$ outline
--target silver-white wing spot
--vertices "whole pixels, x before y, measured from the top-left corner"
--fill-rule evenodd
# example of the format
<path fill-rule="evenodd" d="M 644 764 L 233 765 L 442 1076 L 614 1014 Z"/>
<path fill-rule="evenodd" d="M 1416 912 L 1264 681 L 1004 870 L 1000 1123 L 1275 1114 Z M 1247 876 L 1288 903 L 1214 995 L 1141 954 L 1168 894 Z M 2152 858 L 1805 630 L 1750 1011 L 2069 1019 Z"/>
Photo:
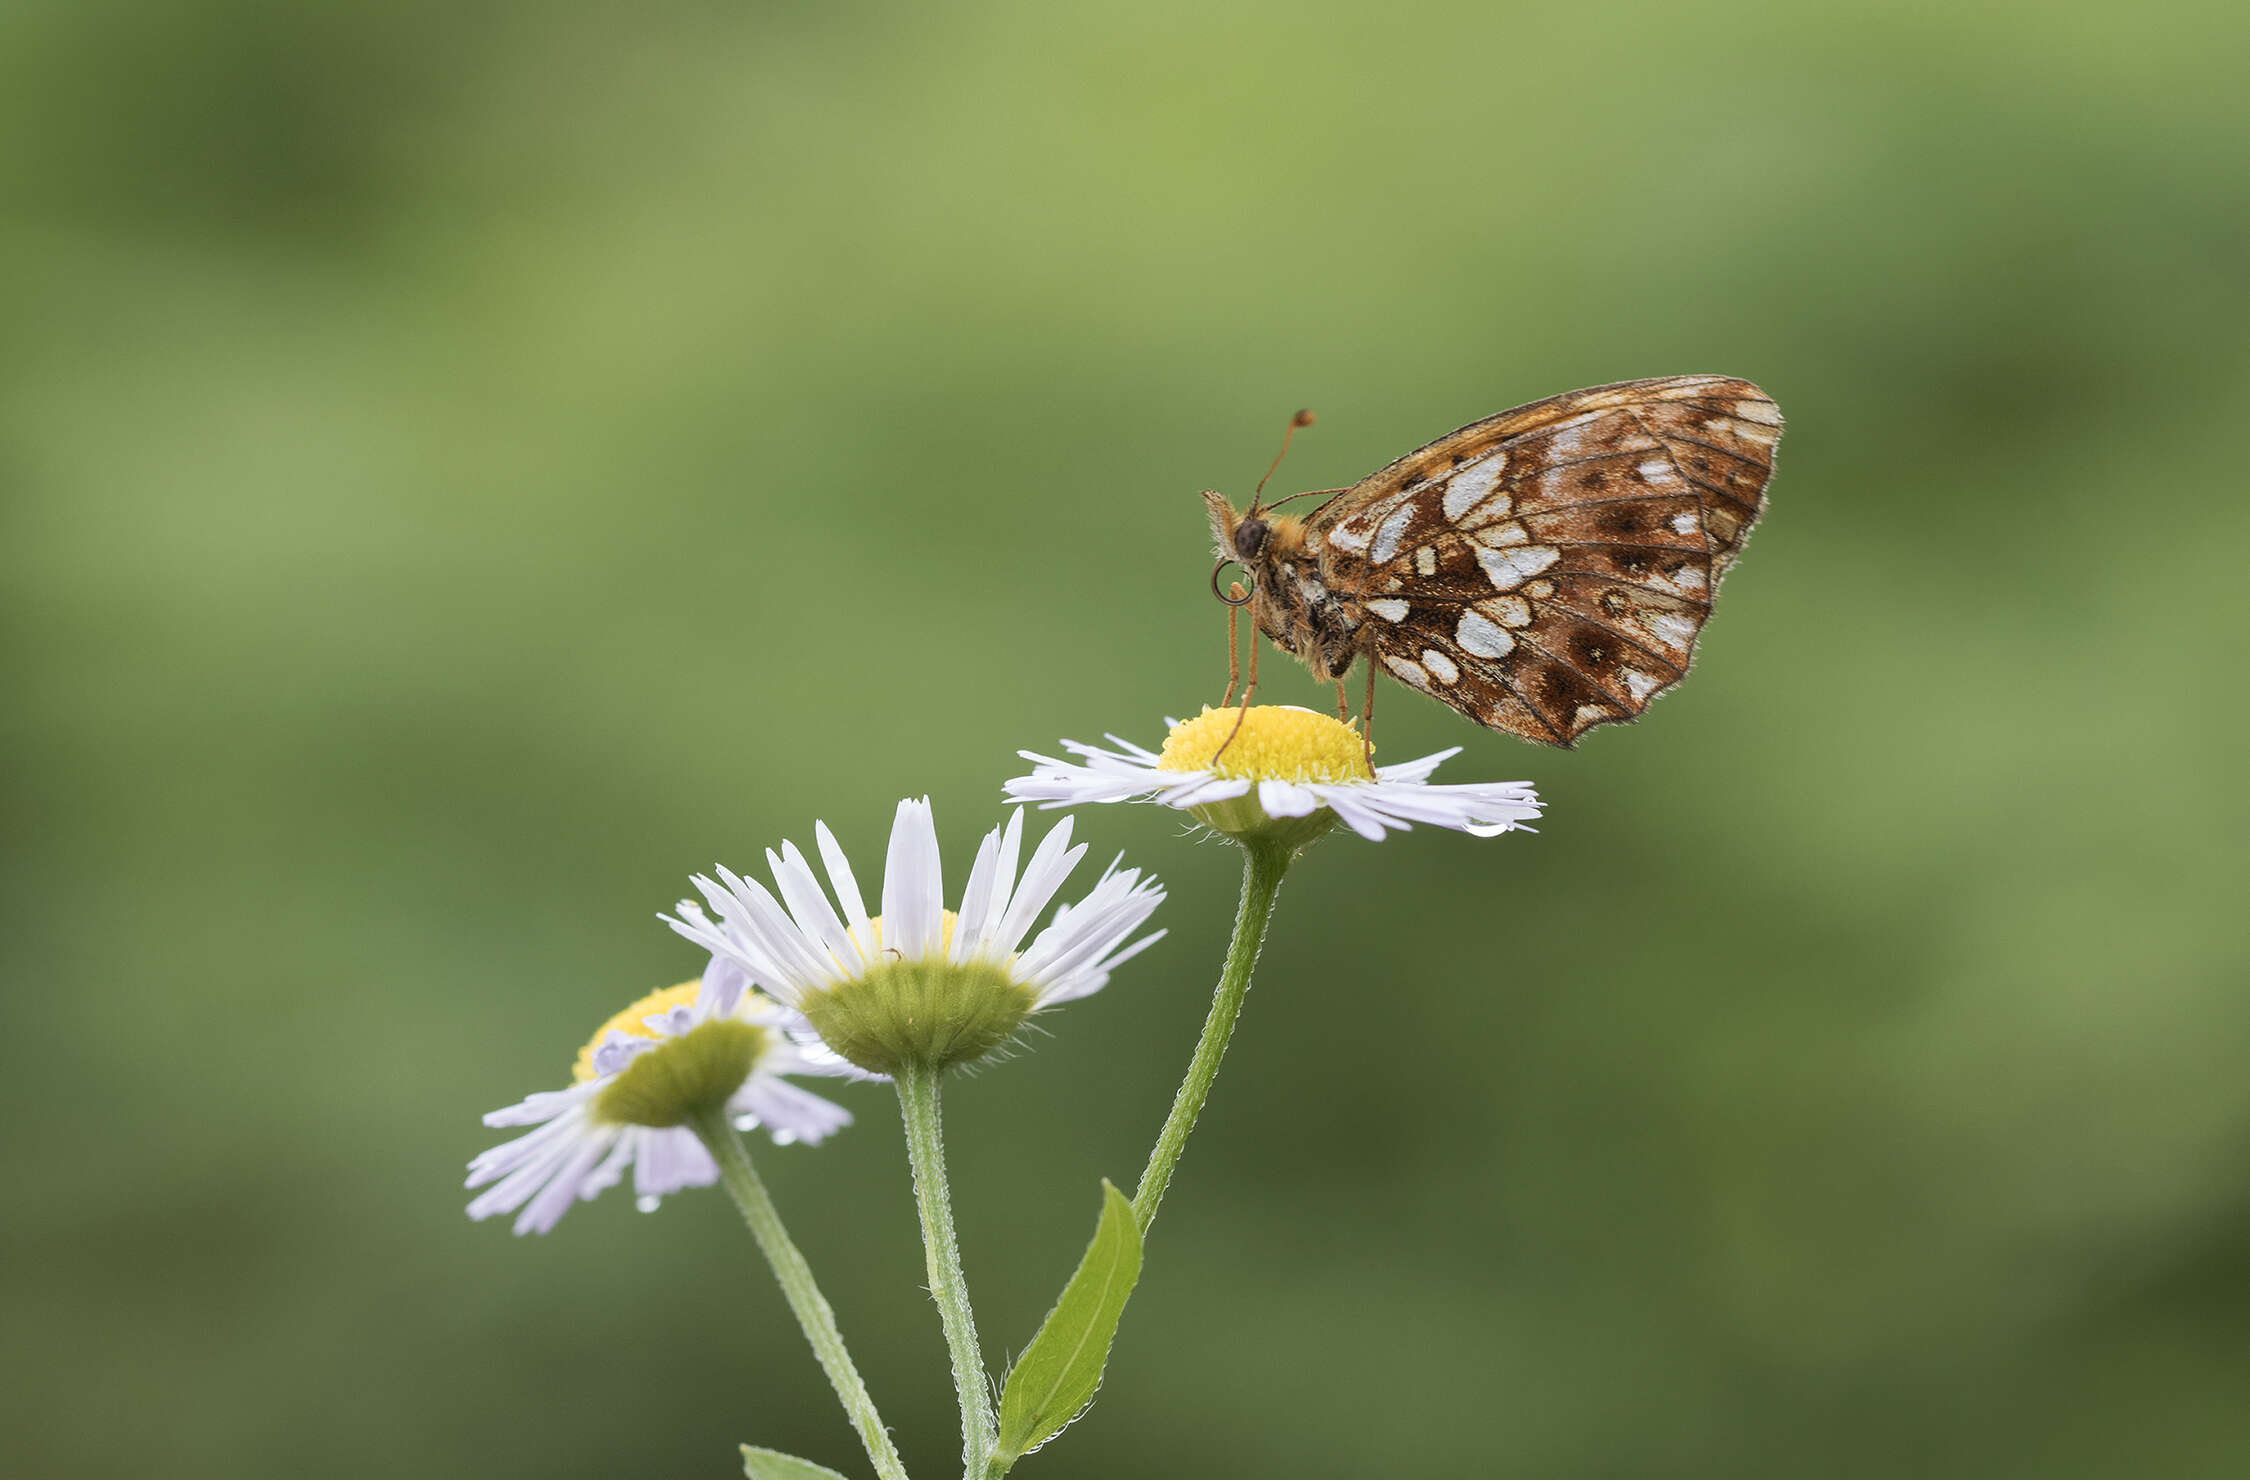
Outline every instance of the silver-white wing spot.
<path fill-rule="evenodd" d="M 1451 475 L 1441 501 L 1444 516 L 1450 521 L 1458 521 L 1464 513 L 1492 491 L 1505 469 L 1507 459 L 1504 451 L 1495 451 L 1485 457 L 1464 465 Z"/>
<path fill-rule="evenodd" d="M 1560 558 L 1560 552 L 1552 546 L 1535 545 L 1498 550 L 1479 549 L 1476 554 L 1480 564 L 1496 589 L 1503 591 L 1513 590 L 1525 580 L 1554 565 Z"/>
<path fill-rule="evenodd" d="M 1412 504 L 1402 504 L 1385 518 L 1375 534 L 1369 557 L 1371 562 L 1378 565 L 1388 562 L 1396 553 L 1414 514 Z"/>
<path fill-rule="evenodd" d="M 1386 620 L 1393 623 L 1403 622 L 1411 608 L 1406 600 L 1393 598 L 1370 600 L 1366 604 L 1369 610 Z"/>
<path fill-rule="evenodd" d="M 1440 682 L 1451 685 L 1459 678 L 1458 668 L 1446 654 L 1434 648 L 1427 648 L 1421 654 L 1422 665 Z"/>
<path fill-rule="evenodd" d="M 1426 691 L 1431 687 L 1428 673 L 1416 662 L 1391 654 L 1384 654 L 1384 661 L 1397 677 L 1413 686 Z"/>
<path fill-rule="evenodd" d="M 1435 575 L 1438 565 L 1438 553 L 1434 547 L 1425 545 L 1415 551 L 1415 567 L 1418 574 L 1425 576 Z"/>
<path fill-rule="evenodd" d="M 1533 614 L 1530 602 L 1520 595 L 1509 594 L 1490 598 L 1477 604 L 1480 610 L 1504 627 L 1517 628 L 1528 626 L 1532 620 Z"/>
<path fill-rule="evenodd" d="M 1490 548 L 1500 548 L 1530 544 L 1530 537 L 1524 525 L 1515 520 L 1475 530 L 1470 537 L 1474 543 Z"/>
<path fill-rule="evenodd" d="M 1645 702 L 1653 691 L 1661 685 L 1661 679 L 1636 669 L 1628 668 L 1621 670 L 1622 679 L 1636 703 Z"/>
<path fill-rule="evenodd" d="M 1473 609 L 1463 612 L 1457 627 L 1456 640 L 1462 650 L 1474 656 L 1495 659 L 1505 657 L 1514 650 L 1515 640 L 1512 635 L 1485 615 Z"/>

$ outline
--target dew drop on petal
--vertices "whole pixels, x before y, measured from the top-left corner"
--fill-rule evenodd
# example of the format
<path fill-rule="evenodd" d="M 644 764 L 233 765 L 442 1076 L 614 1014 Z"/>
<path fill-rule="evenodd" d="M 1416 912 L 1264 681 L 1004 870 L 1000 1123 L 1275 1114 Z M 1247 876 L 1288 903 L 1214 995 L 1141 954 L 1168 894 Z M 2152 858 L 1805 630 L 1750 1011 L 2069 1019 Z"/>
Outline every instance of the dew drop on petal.
<path fill-rule="evenodd" d="M 799 1138 L 793 1131 L 778 1129 L 772 1133 L 772 1140 L 777 1145 L 785 1146 L 795 1144 Z"/>
<path fill-rule="evenodd" d="M 661 1202 L 661 1197 L 650 1195 L 644 1195 L 637 1198 L 635 1204 L 637 1210 L 643 1213 L 652 1213 L 657 1210 Z"/>
<path fill-rule="evenodd" d="M 733 1121 L 734 1128 L 739 1132 L 747 1133 L 755 1130 L 762 1124 L 755 1114 L 744 1113 L 736 1116 Z"/>

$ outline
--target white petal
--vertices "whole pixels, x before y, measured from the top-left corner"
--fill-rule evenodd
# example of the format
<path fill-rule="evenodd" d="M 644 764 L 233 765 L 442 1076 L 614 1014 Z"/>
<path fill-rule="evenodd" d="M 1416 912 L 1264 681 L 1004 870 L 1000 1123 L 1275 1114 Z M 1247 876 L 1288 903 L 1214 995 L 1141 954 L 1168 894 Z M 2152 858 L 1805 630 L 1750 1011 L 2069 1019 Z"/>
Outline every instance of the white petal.
<path fill-rule="evenodd" d="M 1444 761 L 1461 752 L 1461 747 L 1456 746 L 1415 760 L 1376 768 L 1376 779 L 1380 782 L 1422 782 Z"/>
<path fill-rule="evenodd" d="M 1073 819 L 1066 817 L 1044 837 L 1025 869 L 1023 878 L 989 944 L 993 954 L 1004 956 L 1012 953 L 1086 851 L 1084 845 L 1074 849 L 1068 847 L 1073 828 Z"/>
<path fill-rule="evenodd" d="M 1258 783 L 1259 805 L 1271 817 L 1301 817 L 1309 815 L 1321 805 L 1319 798 L 1310 787 L 1289 781 L 1270 779 Z"/>
<path fill-rule="evenodd" d="M 1141 883 L 1137 871 L 1129 870 L 1107 877 L 1079 903 L 1061 914 L 1021 957 L 1016 968 L 1019 978 L 1033 985 L 1043 1002 L 1078 972 L 1101 969 L 1099 963 L 1145 921 L 1165 896 L 1153 882 Z"/>
<path fill-rule="evenodd" d="M 876 948 L 864 900 L 846 855 L 824 822 L 815 822 L 816 843 L 829 876 L 832 889 L 843 910 L 843 915 L 855 937 L 860 942 L 863 959 Z"/>
<path fill-rule="evenodd" d="M 889 845 L 883 891 L 883 945 L 905 957 L 917 959 L 935 956 L 941 940 L 943 904 L 941 861 L 929 799 L 902 799 L 896 811 Z"/>
<path fill-rule="evenodd" d="M 734 909 L 727 921 L 752 951 L 741 953 L 755 980 L 783 1001 L 793 1001 L 803 992 L 836 980 L 840 974 L 835 963 L 809 943 L 773 896 L 756 882 L 722 868 L 718 871 Z M 758 969 L 757 955 L 763 955 L 771 965 L 771 973 Z"/>
<path fill-rule="evenodd" d="M 1367 804 L 1367 798 L 1356 793 L 1361 789 L 1339 786 L 1319 788 L 1322 798 L 1335 812 L 1338 818 L 1359 835 L 1371 841 L 1381 841 L 1385 834 L 1384 817 Z"/>
<path fill-rule="evenodd" d="M 1094 994 L 1104 987 L 1115 968 L 1163 938 L 1169 932 L 1158 929 L 1101 962 L 1097 968 L 1078 972 L 1059 982 L 1039 998 L 1040 1006 L 1053 1006 Z"/>
<path fill-rule="evenodd" d="M 1023 812 L 1019 807 L 1013 810 L 1002 832 L 1001 842 L 996 858 L 992 896 L 986 912 L 983 925 L 973 946 L 980 954 L 989 955 L 1015 893 L 1023 830 Z"/>
<path fill-rule="evenodd" d="M 769 867 L 793 920 L 805 935 L 822 943 L 828 952 L 847 970 L 857 968 L 860 954 L 844 924 L 828 900 L 804 855 L 792 842 L 784 841 L 780 856 L 768 849 L 766 856 Z"/>
<path fill-rule="evenodd" d="M 658 917 L 676 933 L 715 955 L 724 954 L 733 959 L 739 946 L 722 924 L 715 923 L 693 902 L 684 900 L 675 905 L 675 915 L 659 913 Z M 693 880 L 700 887 L 716 889 L 716 885 L 699 875 Z"/>
<path fill-rule="evenodd" d="M 948 952 L 948 959 L 956 964 L 967 961 L 980 942 L 994 902 L 994 873 L 1002 829 L 996 828 L 981 841 L 964 890 L 953 937 Z"/>

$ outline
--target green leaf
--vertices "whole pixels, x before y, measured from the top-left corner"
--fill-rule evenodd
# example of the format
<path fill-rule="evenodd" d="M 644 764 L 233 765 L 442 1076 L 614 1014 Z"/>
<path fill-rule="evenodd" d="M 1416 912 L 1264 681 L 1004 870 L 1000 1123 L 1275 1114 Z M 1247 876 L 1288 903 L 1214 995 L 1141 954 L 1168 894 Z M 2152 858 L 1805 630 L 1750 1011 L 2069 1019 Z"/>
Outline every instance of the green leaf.
<path fill-rule="evenodd" d="M 1003 1466 L 1041 1446 L 1076 1418 L 1095 1397 L 1122 1311 L 1138 1277 L 1142 1258 L 1141 1236 L 1128 1199 L 1105 1179 L 1103 1183 L 1104 1206 L 1092 1242 L 1052 1311 L 1008 1375 L 1001 1400 L 998 1458 Z"/>
<path fill-rule="evenodd" d="M 847 1480 L 838 1472 L 806 1460 L 775 1451 L 748 1445 L 741 1445 L 747 1480 Z"/>

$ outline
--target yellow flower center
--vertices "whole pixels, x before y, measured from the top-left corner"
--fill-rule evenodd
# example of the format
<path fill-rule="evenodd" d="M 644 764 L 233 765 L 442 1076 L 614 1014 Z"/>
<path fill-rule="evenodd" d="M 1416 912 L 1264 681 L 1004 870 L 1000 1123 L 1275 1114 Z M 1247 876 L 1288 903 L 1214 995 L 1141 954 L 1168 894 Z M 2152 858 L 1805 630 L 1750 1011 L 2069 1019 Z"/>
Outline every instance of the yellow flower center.
<path fill-rule="evenodd" d="M 1170 771 L 1210 771 L 1234 779 L 1334 782 L 1372 779 L 1367 747 L 1358 731 L 1328 716 L 1293 706 L 1257 706 L 1247 709 L 1205 709 L 1200 715 L 1176 725 L 1167 736 L 1157 768 Z"/>
<path fill-rule="evenodd" d="M 691 980 L 646 995 L 616 1014 L 599 1028 L 579 1053 L 573 1068 L 574 1081 L 584 1083 L 597 1077 L 593 1064 L 595 1052 L 614 1030 L 653 1040 L 658 1036 L 645 1025 L 643 1018 L 693 1002 L 700 988 L 700 980 Z"/>

